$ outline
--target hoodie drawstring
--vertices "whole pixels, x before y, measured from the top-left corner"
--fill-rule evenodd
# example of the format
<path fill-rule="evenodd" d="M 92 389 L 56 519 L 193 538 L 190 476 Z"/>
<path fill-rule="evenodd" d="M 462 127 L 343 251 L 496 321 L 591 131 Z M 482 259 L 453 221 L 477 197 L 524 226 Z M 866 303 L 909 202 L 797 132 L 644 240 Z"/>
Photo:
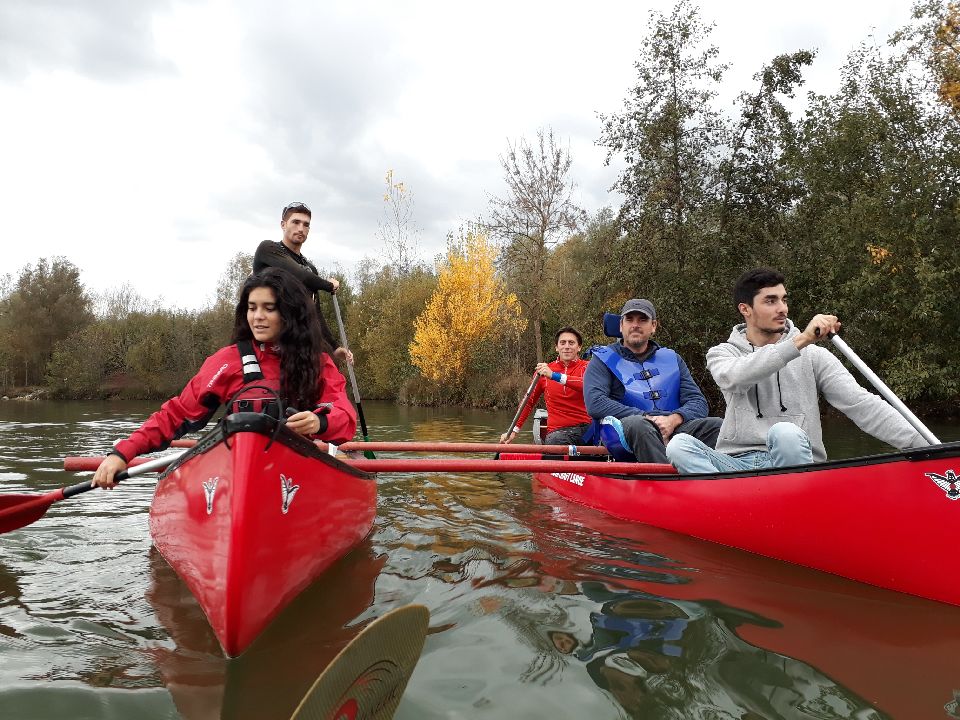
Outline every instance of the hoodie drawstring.
<path fill-rule="evenodd" d="M 778 370 L 776 375 L 777 381 L 780 411 L 786 413 L 787 409 L 783 402 L 781 385 L 779 372 Z M 758 384 L 754 385 L 755 400 L 757 409 L 757 413 L 756 418 L 761 419 L 764 417 L 760 409 Z M 751 348 L 751 352 L 755 352 L 756 348 L 751 342 L 750 344 Z"/>

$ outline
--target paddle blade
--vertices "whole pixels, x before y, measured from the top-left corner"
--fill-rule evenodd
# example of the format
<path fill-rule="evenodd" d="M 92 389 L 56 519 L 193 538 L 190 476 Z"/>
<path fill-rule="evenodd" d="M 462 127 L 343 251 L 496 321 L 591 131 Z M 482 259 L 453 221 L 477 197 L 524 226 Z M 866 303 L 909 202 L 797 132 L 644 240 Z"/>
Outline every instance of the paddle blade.
<path fill-rule="evenodd" d="M 62 497 L 62 491 L 58 490 L 42 495 L 22 494 L 0 495 L 0 534 L 11 532 L 34 522 L 42 517 L 53 502 Z"/>
<path fill-rule="evenodd" d="M 421 653 L 429 624 L 429 612 L 424 606 L 410 605 L 393 610 L 370 624 L 339 653 L 316 681 L 294 713 L 291 720 L 334 720 L 340 718 L 355 718 L 359 720 L 389 720 L 393 715 Z"/>

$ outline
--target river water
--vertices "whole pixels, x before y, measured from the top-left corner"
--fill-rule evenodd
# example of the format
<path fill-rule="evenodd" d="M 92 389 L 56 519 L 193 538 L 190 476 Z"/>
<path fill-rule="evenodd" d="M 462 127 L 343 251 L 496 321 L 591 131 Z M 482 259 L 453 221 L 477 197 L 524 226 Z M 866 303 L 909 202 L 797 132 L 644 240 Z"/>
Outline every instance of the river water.
<path fill-rule="evenodd" d="M 23 720 L 58 718 L 287 718 L 330 659 L 372 619 L 408 603 L 429 607 L 431 632 L 395 717 L 401 720 L 444 718 L 696 718 L 707 720 L 778 718 L 960 718 L 960 609 L 868 586 L 602 515 L 532 486 L 529 475 L 383 474 L 379 478 L 379 513 L 371 536 L 299 597 L 239 659 L 226 660 L 194 599 L 150 544 L 147 519 L 153 488 L 151 477 L 133 479 L 113 492 L 93 492 L 54 504 L 43 519 L 0 538 L 0 718 Z M 153 411 L 153 403 L 40 403 L 0 402 L 0 492 L 43 492 L 78 481 L 61 469 L 63 456 L 101 454 Z M 371 439 L 491 441 L 508 425 L 511 414 L 365 403 Z M 843 420 L 833 420 L 825 430 L 832 458 L 883 450 Z M 960 425 L 931 425 L 943 441 L 960 439 Z"/>

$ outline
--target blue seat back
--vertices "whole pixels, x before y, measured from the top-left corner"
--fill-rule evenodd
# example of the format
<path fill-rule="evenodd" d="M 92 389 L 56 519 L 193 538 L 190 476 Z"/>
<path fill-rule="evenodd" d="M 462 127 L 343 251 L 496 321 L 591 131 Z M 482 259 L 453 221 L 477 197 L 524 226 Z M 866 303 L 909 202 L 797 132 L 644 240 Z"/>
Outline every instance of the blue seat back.
<path fill-rule="evenodd" d="M 621 316 L 615 313 L 605 312 L 603 318 L 603 325 L 605 336 L 613 338 L 621 338 L 620 324 Z"/>

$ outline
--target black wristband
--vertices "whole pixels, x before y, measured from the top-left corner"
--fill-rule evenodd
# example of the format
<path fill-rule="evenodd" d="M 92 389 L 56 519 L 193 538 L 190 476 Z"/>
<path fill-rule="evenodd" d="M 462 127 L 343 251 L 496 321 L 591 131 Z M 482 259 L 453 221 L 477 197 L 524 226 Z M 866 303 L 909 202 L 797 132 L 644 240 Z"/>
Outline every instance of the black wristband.
<path fill-rule="evenodd" d="M 107 455 L 116 455 L 127 464 L 129 464 L 129 460 L 119 451 L 114 447 Z"/>
<path fill-rule="evenodd" d="M 318 430 L 313 434 L 320 434 L 324 432 L 328 427 L 328 421 L 326 416 L 326 412 L 315 411 L 314 413 L 318 419 L 320 424 Z"/>

